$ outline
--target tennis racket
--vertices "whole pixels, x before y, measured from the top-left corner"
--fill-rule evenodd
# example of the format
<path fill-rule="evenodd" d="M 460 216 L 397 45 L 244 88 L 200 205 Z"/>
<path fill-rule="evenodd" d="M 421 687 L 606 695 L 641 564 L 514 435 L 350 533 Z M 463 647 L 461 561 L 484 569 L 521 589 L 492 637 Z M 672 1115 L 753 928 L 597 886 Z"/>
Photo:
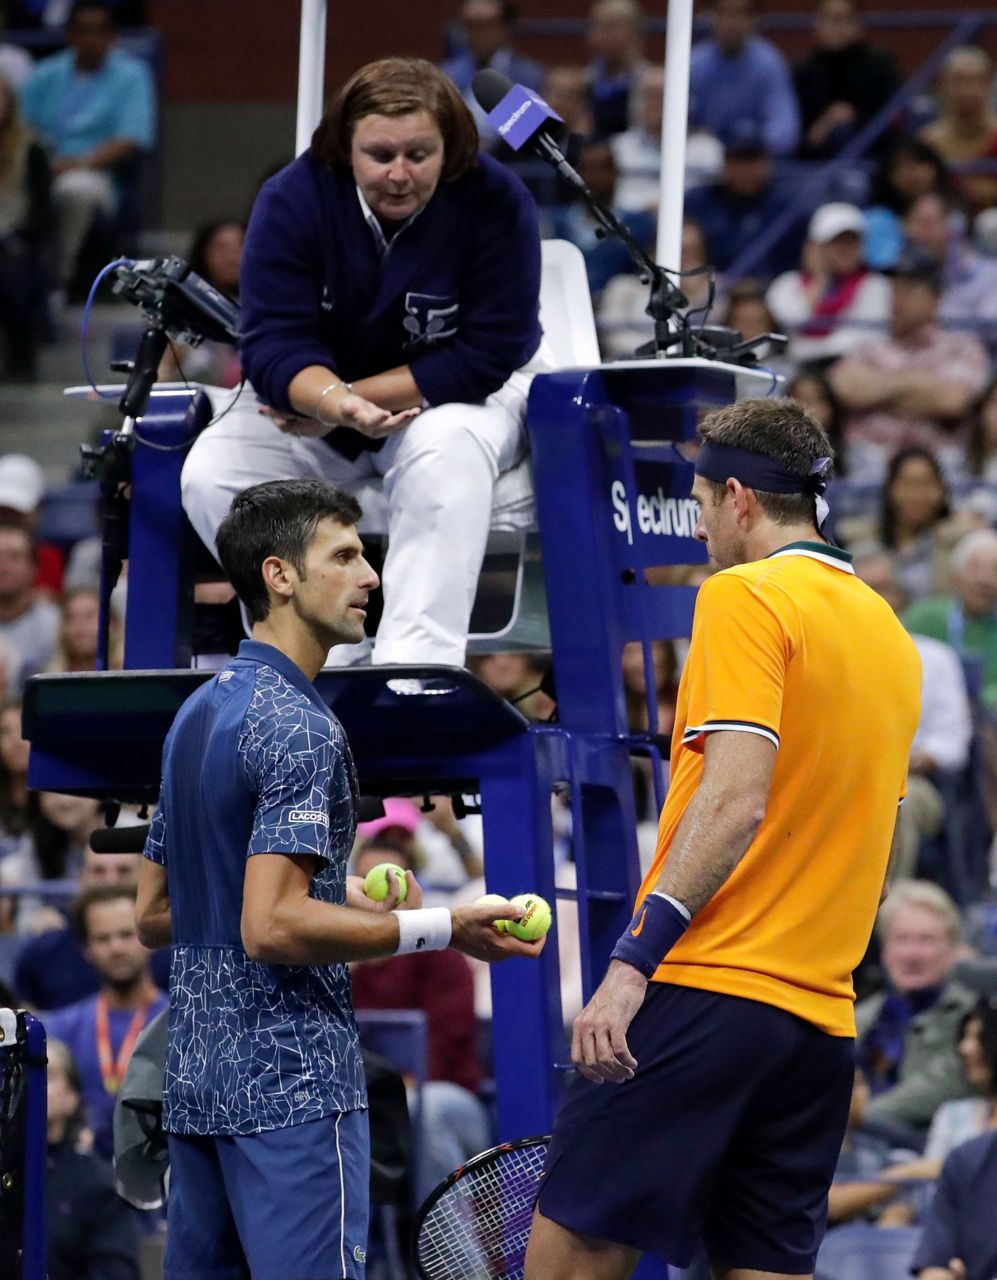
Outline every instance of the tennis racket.
<path fill-rule="evenodd" d="M 476 1156 L 447 1177 L 431 1193 L 417 1212 L 413 1231 L 415 1263 L 421 1280 L 522 1280 L 527 1243 L 550 1135 L 525 1138 L 496 1146 Z"/>

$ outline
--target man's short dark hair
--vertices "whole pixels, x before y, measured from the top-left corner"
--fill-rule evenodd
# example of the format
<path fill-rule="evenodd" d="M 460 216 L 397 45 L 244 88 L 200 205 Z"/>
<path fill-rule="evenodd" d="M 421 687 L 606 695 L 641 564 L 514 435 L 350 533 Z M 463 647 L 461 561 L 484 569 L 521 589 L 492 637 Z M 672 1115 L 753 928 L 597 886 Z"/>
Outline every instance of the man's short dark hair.
<path fill-rule="evenodd" d="M 759 398 L 740 401 L 707 415 L 698 428 L 701 439 L 773 458 L 794 476 L 807 477 L 814 462 L 821 457 L 833 457 L 833 450 L 827 436 L 816 420 L 795 401 L 787 398 Z M 775 493 L 754 489 L 759 505 L 766 515 L 779 524 L 791 524 L 812 521 L 816 528 L 816 503 L 813 494 Z M 718 502 L 724 491 L 724 484 L 711 480 Z"/>
<path fill-rule="evenodd" d="M 97 884 L 85 888 L 74 901 L 71 910 L 71 926 L 80 943 L 85 946 L 89 939 L 89 912 L 92 906 L 122 900 L 135 904 L 137 891 L 135 885 L 123 884 Z"/>
<path fill-rule="evenodd" d="M 74 0 L 66 21 L 66 27 L 72 26 L 79 13 L 99 10 L 106 16 L 109 26 L 113 29 L 117 24 L 117 17 L 114 5 L 107 0 Z"/>
<path fill-rule="evenodd" d="M 302 578 L 306 554 L 321 520 L 330 519 L 345 527 L 355 525 L 361 517 L 361 506 L 352 496 L 323 481 L 302 479 L 271 481 L 252 486 L 237 496 L 218 531 L 216 539 L 219 561 L 254 623 L 263 621 L 270 611 L 270 598 L 262 576 L 262 564 L 268 557 L 275 556 L 292 564 Z"/>

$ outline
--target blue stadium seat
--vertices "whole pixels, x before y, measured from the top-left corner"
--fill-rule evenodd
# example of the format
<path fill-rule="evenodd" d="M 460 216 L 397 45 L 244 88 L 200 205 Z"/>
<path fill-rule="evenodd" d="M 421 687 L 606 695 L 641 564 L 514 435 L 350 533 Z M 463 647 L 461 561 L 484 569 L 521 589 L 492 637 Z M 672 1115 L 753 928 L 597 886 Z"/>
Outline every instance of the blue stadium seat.
<path fill-rule="evenodd" d="M 878 1228 L 867 1224 L 855 1224 L 834 1229 L 828 1233 L 818 1255 L 814 1280 L 907 1280 L 910 1274 L 910 1264 L 921 1235 L 920 1227 Z"/>
<path fill-rule="evenodd" d="M 47 490 L 41 502 L 37 532 L 39 540 L 55 544 L 67 551 L 80 541 L 99 533 L 98 516 L 99 484 L 95 481 L 78 480 L 56 488 Z"/>

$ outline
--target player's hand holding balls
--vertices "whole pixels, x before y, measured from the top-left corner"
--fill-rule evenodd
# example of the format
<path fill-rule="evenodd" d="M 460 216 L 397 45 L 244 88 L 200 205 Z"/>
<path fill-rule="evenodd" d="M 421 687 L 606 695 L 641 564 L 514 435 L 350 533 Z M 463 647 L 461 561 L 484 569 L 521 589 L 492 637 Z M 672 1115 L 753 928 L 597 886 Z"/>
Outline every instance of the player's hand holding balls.
<path fill-rule="evenodd" d="M 363 882 L 364 894 L 375 902 L 384 902 L 394 889 L 398 903 L 404 902 L 409 891 L 405 870 L 394 863 L 379 863 L 368 872 Z"/>
<path fill-rule="evenodd" d="M 519 919 L 505 922 L 505 931 L 514 937 L 529 942 L 535 942 L 543 938 L 550 929 L 552 918 L 551 909 L 546 900 L 536 894 L 523 894 L 512 897 L 511 904 L 522 907 L 522 914 Z"/>
<path fill-rule="evenodd" d="M 451 946 L 469 956 L 491 963 L 514 956 L 525 956 L 536 958 L 544 947 L 544 938 L 538 935 L 539 941 L 527 942 L 510 934 L 509 925 L 520 922 L 523 915 L 523 906 L 515 901 L 506 901 L 498 895 L 486 895 L 484 899 L 467 906 L 455 908 L 452 912 L 452 929 Z"/>
<path fill-rule="evenodd" d="M 352 874 L 346 877 L 346 904 L 355 909 L 382 914 L 396 909 L 415 910 L 422 908 L 422 891 L 412 872 L 404 870 L 396 864 L 384 863 L 372 868 L 364 879 Z"/>

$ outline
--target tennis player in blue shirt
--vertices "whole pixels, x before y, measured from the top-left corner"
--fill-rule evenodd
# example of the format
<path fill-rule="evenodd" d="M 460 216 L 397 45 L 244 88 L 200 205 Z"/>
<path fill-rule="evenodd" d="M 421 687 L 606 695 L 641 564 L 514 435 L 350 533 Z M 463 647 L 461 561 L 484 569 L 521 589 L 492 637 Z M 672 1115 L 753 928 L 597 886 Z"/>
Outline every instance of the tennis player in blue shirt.
<path fill-rule="evenodd" d="M 171 1162 L 165 1277 L 176 1280 L 352 1280 L 363 1277 L 367 1229 L 369 1142 L 364 1079 L 358 1048 L 347 962 L 451 946 L 489 962 L 539 949 L 493 930 L 493 918 L 518 912 L 488 907 L 422 909 L 420 890 L 410 875 L 404 911 L 395 896 L 373 904 L 345 871 L 355 832 L 356 777 L 344 730 L 312 686 L 330 646 L 362 639 L 368 594 L 379 585 L 354 527 L 361 511 L 355 500 L 319 480 L 258 484 L 239 495 L 218 533 L 219 558 L 255 624 L 236 657 L 182 706 L 164 746 L 160 801 L 147 842 L 136 909 L 140 936 L 148 947 L 172 943 L 169 1038 L 164 1089 L 164 1117 Z"/>

